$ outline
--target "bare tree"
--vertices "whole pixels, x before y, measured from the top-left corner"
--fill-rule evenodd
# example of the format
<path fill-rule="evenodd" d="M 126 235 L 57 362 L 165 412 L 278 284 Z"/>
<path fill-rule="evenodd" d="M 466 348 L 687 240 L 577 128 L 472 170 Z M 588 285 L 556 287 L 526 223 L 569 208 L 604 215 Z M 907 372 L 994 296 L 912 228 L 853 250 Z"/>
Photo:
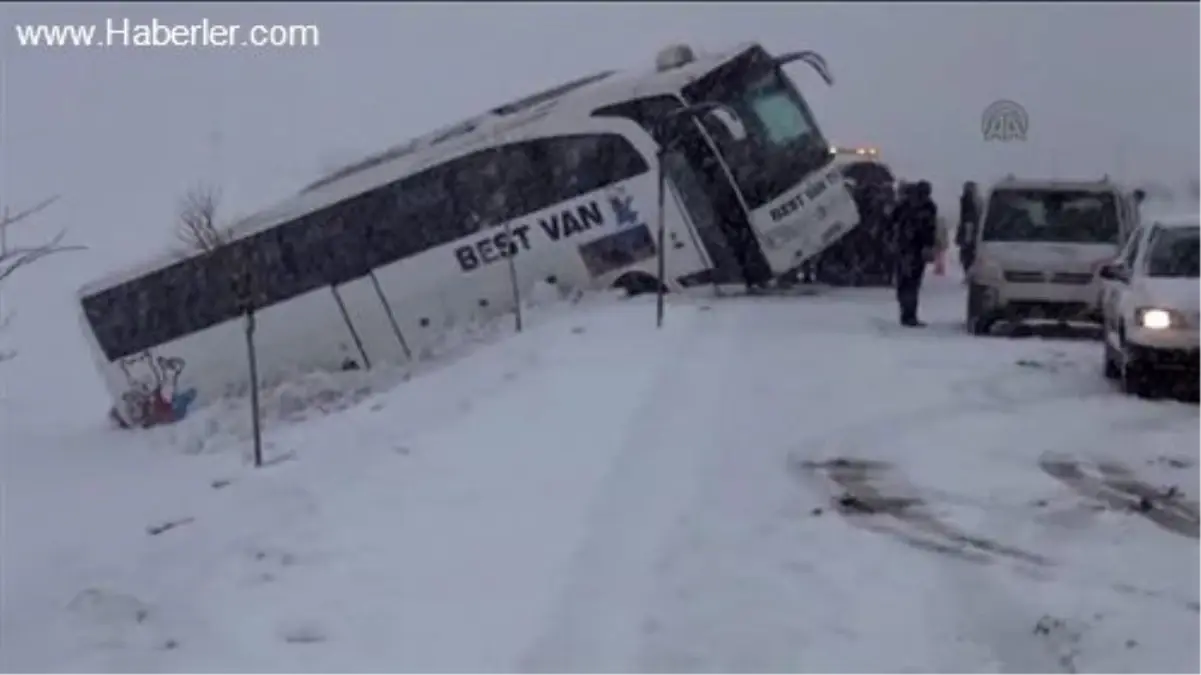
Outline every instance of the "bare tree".
<path fill-rule="evenodd" d="M 217 225 L 217 212 L 221 197 L 218 188 L 205 184 L 199 184 L 191 189 L 180 199 L 178 207 L 178 221 L 176 229 L 176 236 L 193 249 L 204 252 L 212 252 L 229 242 L 228 232 Z"/>
<path fill-rule="evenodd" d="M 36 245 L 12 247 L 8 245 L 8 233 L 12 227 L 28 220 L 46 209 L 58 200 L 59 196 L 54 196 L 11 216 L 6 208 L 0 218 L 0 284 L 11 277 L 20 269 L 31 265 L 49 256 L 66 251 L 83 250 L 83 246 L 62 244 L 66 232 L 61 231 L 47 241 Z M 0 330 L 8 326 L 11 317 L 5 313 L 0 304 Z M 0 351 L 0 363 L 16 356 L 14 351 Z"/>
<path fill-rule="evenodd" d="M 83 250 L 83 246 L 70 246 L 62 244 L 65 234 L 62 230 L 48 241 L 38 245 L 23 247 L 11 247 L 7 245 L 7 239 L 10 228 L 43 211 L 58 200 L 56 196 L 47 199 L 32 207 L 18 213 L 10 215 L 6 211 L 0 218 L 0 283 L 9 278 L 20 268 L 30 265 L 47 256 L 71 250 Z"/>
<path fill-rule="evenodd" d="M 251 403 L 254 465 L 260 468 L 263 464 L 259 388 L 255 339 L 254 286 L 254 271 L 252 262 L 241 248 L 229 250 L 230 255 L 219 258 L 225 267 L 220 274 L 230 282 L 232 292 L 244 316 Z M 204 254 L 213 254 L 233 243 L 234 238 L 230 230 L 221 226 L 218 220 L 220 193 L 215 186 L 199 184 L 187 192 L 179 201 L 176 234 L 189 247 Z"/>

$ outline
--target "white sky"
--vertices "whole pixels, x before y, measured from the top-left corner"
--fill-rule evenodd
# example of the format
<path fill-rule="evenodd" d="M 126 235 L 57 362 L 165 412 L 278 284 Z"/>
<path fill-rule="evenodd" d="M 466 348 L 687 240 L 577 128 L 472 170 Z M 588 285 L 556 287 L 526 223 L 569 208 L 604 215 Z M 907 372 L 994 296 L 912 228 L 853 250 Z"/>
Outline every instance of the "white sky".
<path fill-rule="evenodd" d="M 1042 5 L 978 4 L 542 4 L 339 4 L 16 4 L 0 6 L 0 50 L 7 77 L 1 106 L 2 199 L 17 207 L 58 192 L 64 197 L 37 225 L 38 234 L 68 226 L 72 240 L 91 246 L 89 252 L 47 263 L 63 285 L 38 284 L 38 292 L 68 294 L 101 271 L 144 256 L 168 240 L 176 197 L 198 178 L 222 183 L 231 212 L 246 213 L 282 199 L 334 163 L 352 159 L 558 82 L 608 68 L 649 68 L 659 47 L 682 40 L 712 50 L 755 39 L 774 50 L 813 48 L 825 55 L 838 82 L 828 89 L 802 64 L 789 69 L 813 105 L 828 136 L 839 143 L 875 143 L 902 174 L 929 177 L 942 197 L 954 194 L 964 179 L 988 181 L 1007 172 L 1096 176 L 1104 172 L 1180 183 L 1198 173 L 1198 7 L 1195 3 Z M 18 47 L 13 26 L 19 23 L 102 23 L 106 18 L 144 22 L 153 18 L 166 23 L 313 24 L 320 28 L 320 47 L 285 49 L 39 49 Z M 979 129 L 981 110 L 998 97 L 1019 101 L 1031 114 L 1030 140 L 1024 144 L 984 143 Z"/>

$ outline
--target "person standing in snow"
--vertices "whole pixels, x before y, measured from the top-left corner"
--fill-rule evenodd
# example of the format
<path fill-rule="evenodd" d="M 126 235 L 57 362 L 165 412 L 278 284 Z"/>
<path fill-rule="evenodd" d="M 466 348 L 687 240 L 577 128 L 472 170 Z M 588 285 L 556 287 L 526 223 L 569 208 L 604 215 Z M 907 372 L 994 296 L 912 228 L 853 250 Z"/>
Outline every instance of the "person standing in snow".
<path fill-rule="evenodd" d="M 965 276 L 969 271 L 975 259 L 976 236 L 980 221 L 979 199 L 976 184 L 972 181 L 966 181 L 964 185 L 960 200 L 959 224 L 955 236 L 955 243 L 959 250 L 960 259 Z"/>
<path fill-rule="evenodd" d="M 893 212 L 892 227 L 895 234 L 896 245 L 895 269 L 897 298 L 900 311 L 900 324 L 909 327 L 918 327 L 926 325 L 918 319 L 918 308 L 921 285 L 926 265 L 933 260 L 937 239 L 937 208 L 932 199 L 930 182 L 923 180 L 907 187 L 901 202 Z"/>

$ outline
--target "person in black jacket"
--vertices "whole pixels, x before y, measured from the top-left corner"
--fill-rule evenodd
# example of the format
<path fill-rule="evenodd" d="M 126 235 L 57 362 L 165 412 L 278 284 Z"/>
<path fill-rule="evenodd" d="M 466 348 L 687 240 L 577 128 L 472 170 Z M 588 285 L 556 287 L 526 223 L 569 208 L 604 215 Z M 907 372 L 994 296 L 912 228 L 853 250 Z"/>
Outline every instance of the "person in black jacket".
<path fill-rule="evenodd" d="M 955 241 L 960 253 L 960 259 L 965 275 L 969 272 L 975 258 L 976 236 L 980 225 L 979 200 L 975 183 L 970 180 L 964 183 L 959 206 L 960 210 L 958 227 L 956 231 Z"/>
<path fill-rule="evenodd" d="M 922 180 L 908 187 L 902 201 L 893 212 L 892 223 L 896 239 L 896 287 L 901 325 L 912 327 L 924 326 L 917 316 L 920 291 L 926 264 L 932 260 L 937 240 L 937 209 L 931 198 L 931 187 L 929 182 Z"/>

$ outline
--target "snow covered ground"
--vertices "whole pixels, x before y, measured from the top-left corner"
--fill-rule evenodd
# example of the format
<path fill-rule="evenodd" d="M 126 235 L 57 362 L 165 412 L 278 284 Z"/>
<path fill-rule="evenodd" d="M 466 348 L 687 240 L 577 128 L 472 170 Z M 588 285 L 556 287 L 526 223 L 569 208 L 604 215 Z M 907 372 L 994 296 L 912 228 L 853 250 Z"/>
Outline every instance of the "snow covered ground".
<path fill-rule="evenodd" d="M 935 279 L 924 295 L 925 331 L 895 329 L 891 291 L 843 289 L 803 298 L 673 299 L 664 329 L 654 330 L 652 302 L 601 300 L 542 313 L 521 336 L 493 340 L 374 394 L 363 389 L 345 409 L 275 420 L 268 432 L 270 457 L 285 459 L 259 471 L 246 467 L 243 411 L 202 411 L 174 427 L 135 433 L 105 429 L 100 399 L 50 426 L 21 406 L 19 386 L 0 409 L 3 601 L 0 605 L 0 671 L 855 671 L 1198 672 L 1198 410 L 1195 404 L 1124 398 L 1101 377 L 1099 343 L 1081 340 L 972 338 L 960 331 L 964 290 L 953 278 Z"/>

